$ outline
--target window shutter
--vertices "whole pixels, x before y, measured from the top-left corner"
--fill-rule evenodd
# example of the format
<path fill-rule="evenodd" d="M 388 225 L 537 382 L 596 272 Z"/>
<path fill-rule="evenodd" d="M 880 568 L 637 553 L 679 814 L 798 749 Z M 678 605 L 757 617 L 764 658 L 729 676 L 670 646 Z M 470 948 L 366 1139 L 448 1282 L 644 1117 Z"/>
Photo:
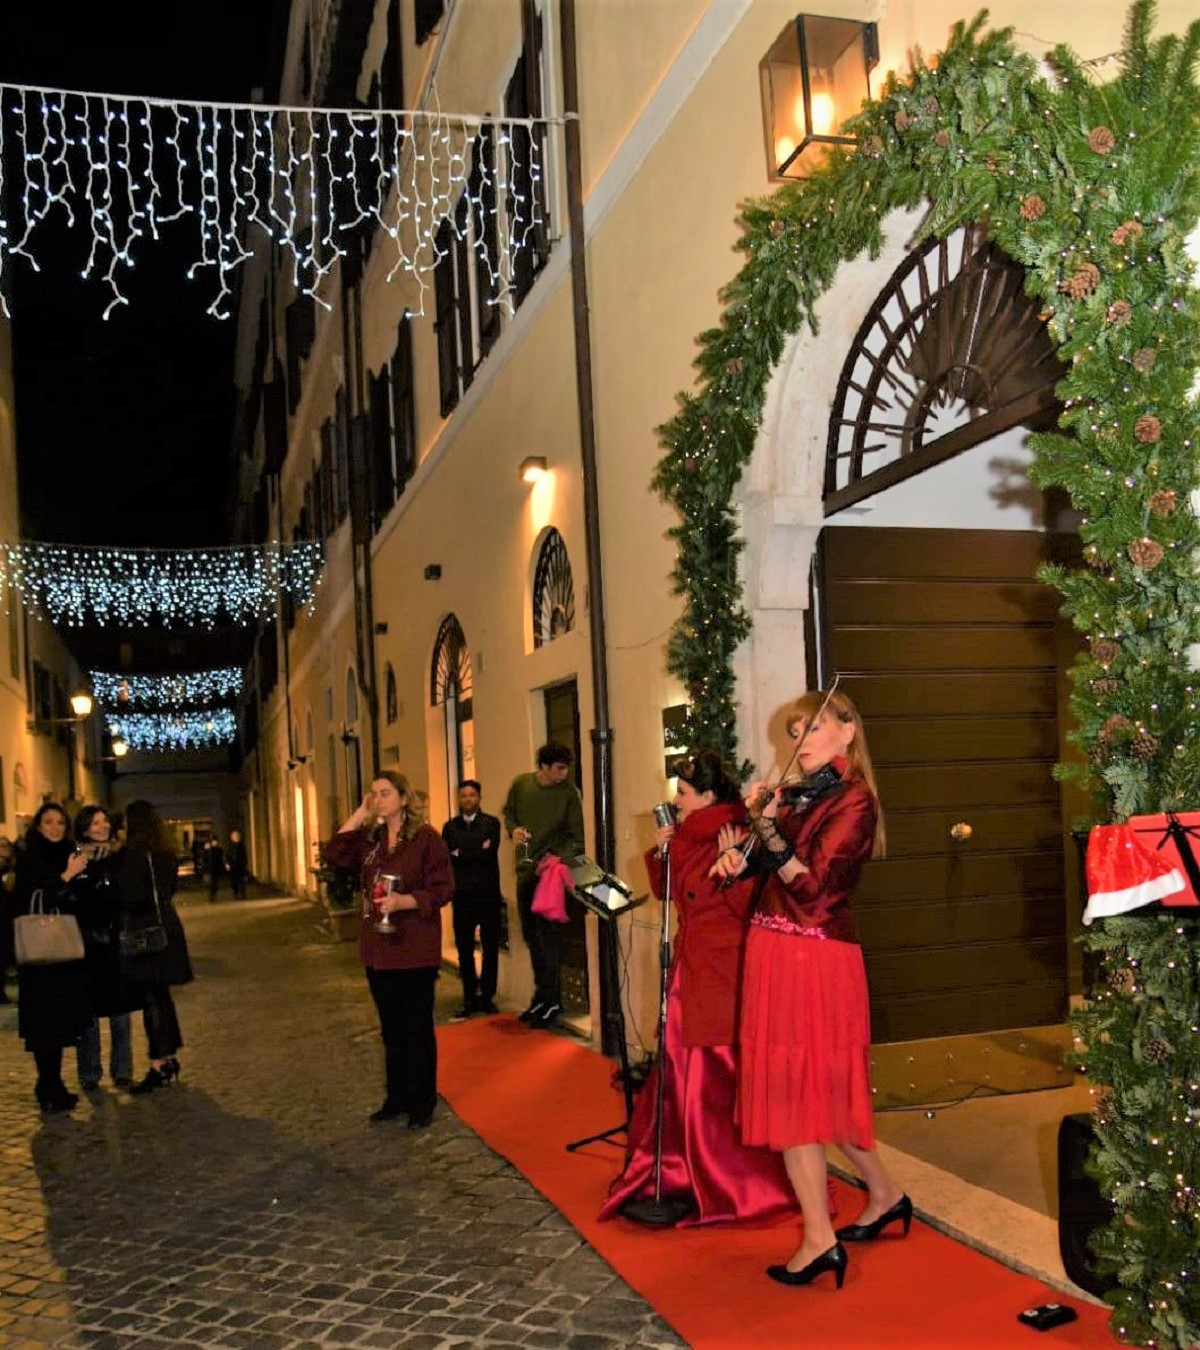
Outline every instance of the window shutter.
<path fill-rule="evenodd" d="M 444 10 L 444 0 L 414 0 L 415 43 L 419 46 L 425 42 L 441 18 Z"/>
<path fill-rule="evenodd" d="M 391 364 L 392 396 L 392 433 L 396 481 L 395 490 L 397 498 L 416 469 L 416 428 L 412 329 L 412 318 L 406 315 L 398 326 L 396 347 Z"/>
<path fill-rule="evenodd" d="M 438 261 L 435 266 L 435 329 L 437 340 L 438 364 L 441 415 L 446 418 L 453 411 L 459 399 L 453 248 L 453 226 L 449 220 L 444 220 L 437 231 L 435 245 Z"/>
<path fill-rule="evenodd" d="M 485 355 L 500 333 L 501 319 L 499 306 L 496 302 L 499 259 L 497 200 L 495 188 L 495 145 L 493 128 L 484 126 L 476 137 L 474 163 L 469 188 L 474 205 L 474 229 L 476 256 L 476 293 L 480 355 Z"/>
<path fill-rule="evenodd" d="M 397 496 L 397 479 L 390 430 L 389 404 L 390 382 L 388 369 L 384 367 L 377 376 L 370 376 L 369 387 L 370 428 L 369 441 L 372 493 L 372 529 L 376 531 Z"/>
<path fill-rule="evenodd" d="M 344 388 L 338 388 L 335 397 L 334 445 L 337 479 L 337 524 L 345 518 L 350 506 L 350 454 L 348 405 Z"/>
<path fill-rule="evenodd" d="M 465 391 L 472 381 L 475 365 L 473 330 L 473 318 L 469 276 L 471 265 L 469 230 L 469 198 L 464 192 L 455 211 L 455 296 L 458 320 L 461 387 Z"/>

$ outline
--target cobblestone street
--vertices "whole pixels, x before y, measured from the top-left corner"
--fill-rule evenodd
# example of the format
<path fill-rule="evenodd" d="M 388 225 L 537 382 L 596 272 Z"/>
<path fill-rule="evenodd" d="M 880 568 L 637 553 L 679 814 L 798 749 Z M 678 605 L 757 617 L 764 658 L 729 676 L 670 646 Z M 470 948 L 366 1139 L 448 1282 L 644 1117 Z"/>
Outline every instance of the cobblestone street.
<path fill-rule="evenodd" d="M 16 1037 L 16 1007 L 0 1007 L 0 1345 L 107 1347 L 486 1346 L 569 1347 L 573 1350 L 684 1344 L 521 1177 L 440 1104 L 432 1128 L 414 1133 L 401 1121 L 372 1126 L 366 1119 L 382 1098 L 382 1069 L 373 1011 L 352 943 L 334 944 L 319 930 L 315 908 L 292 900 L 183 907 L 198 981 L 177 993 L 184 1039 L 182 1082 L 139 1099 L 105 1085 L 68 1115 L 42 1118 L 33 1099 L 34 1068 Z M 439 980 L 439 1021 L 461 1001 L 457 980 Z M 136 1073 L 145 1069 L 145 1037 L 135 1015 Z M 76 1091 L 74 1053 L 67 1052 L 63 1078 Z"/>

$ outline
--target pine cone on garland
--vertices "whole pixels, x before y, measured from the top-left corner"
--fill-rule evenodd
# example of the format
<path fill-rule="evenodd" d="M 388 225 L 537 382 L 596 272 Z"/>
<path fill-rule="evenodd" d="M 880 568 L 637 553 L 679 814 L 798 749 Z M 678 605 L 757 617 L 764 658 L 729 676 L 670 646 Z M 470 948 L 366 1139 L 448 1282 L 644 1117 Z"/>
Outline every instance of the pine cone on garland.
<path fill-rule="evenodd" d="M 782 220 L 777 218 L 771 220 L 768 226 L 768 231 L 772 237 L 777 238 L 784 234 L 786 227 L 786 223 Z"/>
<path fill-rule="evenodd" d="M 1101 637 L 1093 640 L 1090 644 L 1090 651 L 1093 659 L 1104 669 L 1108 669 L 1116 660 L 1119 654 L 1119 649 L 1116 643 L 1110 639 Z"/>
<path fill-rule="evenodd" d="M 1122 966 L 1111 969 L 1106 973 L 1105 980 L 1109 987 L 1115 992 L 1128 995 L 1132 994 L 1136 988 L 1136 978 L 1134 972 L 1126 966 Z"/>
<path fill-rule="evenodd" d="M 1019 210 L 1021 218 L 1027 221 L 1036 221 L 1044 215 L 1046 210 L 1046 205 L 1043 199 L 1037 194 L 1030 194 L 1022 199 Z"/>
<path fill-rule="evenodd" d="M 1192 1217 L 1200 1212 L 1200 1198 L 1192 1188 L 1186 1187 L 1181 1191 L 1176 1193 L 1171 1202 L 1172 1211 L 1176 1214 L 1183 1217 Z"/>
<path fill-rule="evenodd" d="M 1147 538 L 1131 541 L 1127 547 L 1126 552 L 1134 565 L 1148 571 L 1154 569 L 1163 561 L 1164 551 L 1161 545 L 1154 540 Z"/>
<path fill-rule="evenodd" d="M 1110 1122 L 1112 1118 L 1111 1112 L 1113 1095 L 1111 1089 L 1103 1086 L 1094 1090 L 1092 1105 L 1092 1112 L 1098 1124 L 1104 1125 Z"/>
<path fill-rule="evenodd" d="M 936 133 L 934 137 L 935 143 L 941 148 L 946 148 L 950 145 L 951 139 L 949 131 L 943 128 Z"/>
<path fill-rule="evenodd" d="M 1140 238 L 1143 233 L 1143 228 L 1140 222 L 1133 218 L 1124 222 L 1112 232 L 1111 239 L 1115 245 L 1122 246 L 1131 239 Z"/>
<path fill-rule="evenodd" d="M 1095 154 L 1106 155 L 1114 148 L 1116 141 L 1115 135 L 1108 127 L 1101 125 L 1094 128 L 1088 136 L 1088 146 Z"/>
<path fill-rule="evenodd" d="M 1129 321 L 1132 315 L 1132 307 L 1128 301 L 1122 300 L 1117 300 L 1110 305 L 1106 315 L 1107 323 L 1111 326 L 1122 324 Z"/>
<path fill-rule="evenodd" d="M 1149 500 L 1149 509 L 1157 517 L 1164 518 L 1173 514 L 1177 507 L 1177 494 L 1171 489 L 1161 489 L 1154 492 Z"/>
<path fill-rule="evenodd" d="M 1100 269 L 1094 264 L 1089 262 L 1081 265 L 1076 272 L 1059 283 L 1058 290 L 1074 300 L 1079 300 L 1093 293 L 1101 280 Z"/>
<path fill-rule="evenodd" d="M 859 150 L 866 158 L 877 159 L 883 154 L 884 146 L 882 138 L 877 135 L 872 135 L 865 138 L 860 144 Z"/>
<path fill-rule="evenodd" d="M 1155 444 L 1161 437 L 1161 424 L 1158 418 L 1150 414 L 1146 414 L 1139 417 L 1135 422 L 1133 430 L 1134 436 L 1141 444 Z"/>
<path fill-rule="evenodd" d="M 1094 695 L 1098 697 L 1109 697 L 1119 689 L 1119 683 L 1116 679 L 1109 677 L 1100 677 L 1090 681 L 1090 687 Z"/>
<path fill-rule="evenodd" d="M 1129 747 L 1129 752 L 1132 758 L 1143 761 L 1151 759 L 1160 747 L 1157 739 L 1148 733 L 1143 732 L 1134 738 Z"/>
<path fill-rule="evenodd" d="M 1133 357 L 1131 363 L 1138 373 L 1147 374 L 1153 369 L 1157 356 L 1155 349 L 1147 347 L 1140 349 Z"/>
<path fill-rule="evenodd" d="M 908 130 L 912 124 L 912 117 L 903 107 L 896 112 L 893 121 L 894 126 L 897 132 L 902 134 Z"/>
<path fill-rule="evenodd" d="M 1167 1041 L 1159 1037 L 1154 1037 L 1145 1043 L 1143 1047 L 1143 1057 L 1148 1063 L 1160 1064 L 1167 1060 L 1171 1053 L 1171 1046 Z"/>
<path fill-rule="evenodd" d="M 940 104 L 936 96 L 931 95 L 925 98 L 922 102 L 922 110 L 926 115 L 935 116 L 940 112 Z"/>

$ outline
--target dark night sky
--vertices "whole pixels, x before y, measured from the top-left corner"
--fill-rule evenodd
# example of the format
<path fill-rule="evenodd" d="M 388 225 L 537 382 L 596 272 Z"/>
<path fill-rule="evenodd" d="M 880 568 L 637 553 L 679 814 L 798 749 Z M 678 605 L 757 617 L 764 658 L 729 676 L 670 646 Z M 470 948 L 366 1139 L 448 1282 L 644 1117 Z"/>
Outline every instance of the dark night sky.
<path fill-rule="evenodd" d="M 207 317 L 211 280 L 187 281 L 186 267 L 194 258 L 194 226 L 186 225 L 173 240 L 143 242 L 136 267 L 120 284 L 132 303 L 101 319 L 108 293 L 103 281 L 84 282 L 77 276 L 87 248 L 83 235 L 63 234 L 38 246 L 41 275 L 14 259 L 13 312 L 21 500 L 26 537 L 90 543 L 185 546 L 223 542 L 227 534 L 234 322 Z M 65 7 L 42 0 L 0 2 L 0 81 L 102 92 L 245 102 L 256 85 L 274 99 L 270 66 L 272 0 L 210 0 L 198 7 L 142 2 Z"/>

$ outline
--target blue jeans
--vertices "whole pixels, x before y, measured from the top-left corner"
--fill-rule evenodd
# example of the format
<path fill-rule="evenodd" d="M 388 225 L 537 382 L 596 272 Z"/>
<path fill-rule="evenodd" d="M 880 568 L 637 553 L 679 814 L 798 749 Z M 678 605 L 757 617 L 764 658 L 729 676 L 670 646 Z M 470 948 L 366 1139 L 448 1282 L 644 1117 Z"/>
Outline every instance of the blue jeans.
<path fill-rule="evenodd" d="M 121 1014 L 109 1018 L 111 1044 L 110 1051 L 110 1076 L 114 1081 L 120 1079 L 131 1080 L 133 1076 L 133 1062 L 130 1014 Z M 87 1030 L 77 1048 L 77 1067 L 80 1083 L 98 1083 L 102 1077 L 102 1066 L 99 1018 Z"/>

